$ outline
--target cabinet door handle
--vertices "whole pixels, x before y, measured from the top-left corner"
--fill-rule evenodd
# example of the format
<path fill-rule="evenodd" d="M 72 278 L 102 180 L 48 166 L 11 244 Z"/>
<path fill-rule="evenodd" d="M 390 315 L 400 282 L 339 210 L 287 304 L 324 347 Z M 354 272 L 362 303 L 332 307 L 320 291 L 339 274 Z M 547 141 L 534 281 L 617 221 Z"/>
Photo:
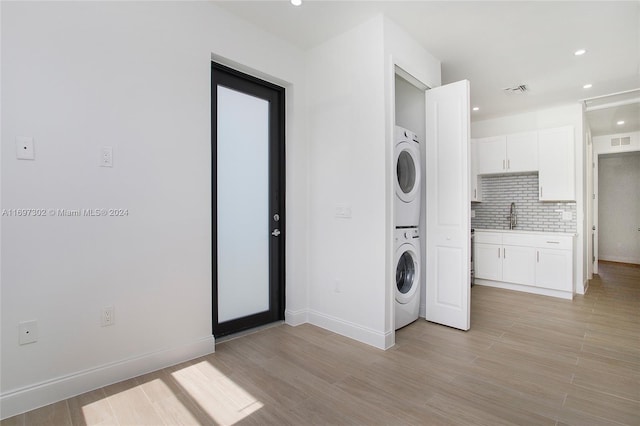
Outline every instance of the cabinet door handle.
<path fill-rule="evenodd" d="M 536 251 L 537 259 L 538 264 L 539 262 L 539 251 Z"/>
<path fill-rule="evenodd" d="M 503 248 L 503 259 L 506 259 L 506 248 Z"/>
<path fill-rule="evenodd" d="M 560 244 L 560 242 L 558 241 L 546 241 L 546 243 L 551 244 Z"/>
<path fill-rule="evenodd" d="M 498 258 L 500 258 L 500 248 L 498 248 Z"/>
<path fill-rule="evenodd" d="M 507 159 L 507 169 L 510 169 L 510 161 L 511 160 Z"/>
<path fill-rule="evenodd" d="M 505 161 L 503 158 L 503 169 L 507 168 L 505 166 Z"/>
<path fill-rule="evenodd" d="M 477 199 L 477 189 L 474 189 L 474 199 Z"/>
<path fill-rule="evenodd" d="M 539 191 L 540 194 L 539 195 L 541 199 L 543 195 L 543 190 L 542 186 L 540 186 Z"/>

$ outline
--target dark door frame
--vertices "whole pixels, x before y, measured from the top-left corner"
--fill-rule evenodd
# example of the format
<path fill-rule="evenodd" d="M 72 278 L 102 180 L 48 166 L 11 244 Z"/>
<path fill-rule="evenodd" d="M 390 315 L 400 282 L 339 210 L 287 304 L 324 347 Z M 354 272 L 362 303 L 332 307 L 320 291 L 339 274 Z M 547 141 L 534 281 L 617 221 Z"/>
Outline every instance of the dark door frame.
<path fill-rule="evenodd" d="M 211 180 L 212 184 L 212 261 L 213 265 L 212 276 L 213 280 L 212 291 L 212 335 L 219 337 L 284 319 L 285 299 L 285 243 L 286 239 L 285 182 L 285 92 L 284 88 L 212 61 L 211 80 L 212 170 Z M 270 234 L 269 251 L 269 311 L 267 311 L 220 323 L 217 317 L 218 263 L 217 196 L 217 89 L 219 85 L 269 101 L 269 229 L 264 230 Z M 280 230 L 280 234 L 276 237 L 271 232 L 276 228 Z M 275 214 L 279 215 L 279 221 L 274 218 Z"/>

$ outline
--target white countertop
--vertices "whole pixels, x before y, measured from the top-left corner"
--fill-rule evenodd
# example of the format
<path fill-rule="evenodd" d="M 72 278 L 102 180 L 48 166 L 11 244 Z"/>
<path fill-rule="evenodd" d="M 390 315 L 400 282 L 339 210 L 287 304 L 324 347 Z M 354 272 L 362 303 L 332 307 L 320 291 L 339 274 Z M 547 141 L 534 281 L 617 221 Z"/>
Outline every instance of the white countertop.
<path fill-rule="evenodd" d="M 537 235 L 548 235 L 569 236 L 574 237 L 578 234 L 574 233 L 555 232 L 549 231 L 530 231 L 514 229 L 513 230 L 505 229 L 484 229 L 474 228 L 475 232 L 486 232 L 509 233 L 515 233 Z"/>

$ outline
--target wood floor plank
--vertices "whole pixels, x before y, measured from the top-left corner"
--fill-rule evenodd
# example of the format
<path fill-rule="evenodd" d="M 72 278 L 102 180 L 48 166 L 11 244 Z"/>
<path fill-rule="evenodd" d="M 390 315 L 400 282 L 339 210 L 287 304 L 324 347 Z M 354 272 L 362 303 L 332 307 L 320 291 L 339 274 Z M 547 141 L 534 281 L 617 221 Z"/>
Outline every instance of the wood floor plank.
<path fill-rule="evenodd" d="M 564 407 L 582 412 L 593 416 L 627 425 L 635 425 L 640 424 L 640 402 L 626 399 L 606 394 L 593 390 L 580 387 L 576 387 L 568 394 Z"/>
<path fill-rule="evenodd" d="M 57 403 L 51 404 L 35 410 L 26 413 L 24 419 L 25 425 L 34 426 L 47 425 L 68 426 L 72 425 L 70 412 L 68 406 L 67 401 L 62 401 Z"/>
<path fill-rule="evenodd" d="M 471 330 L 464 332 L 420 320 L 396 332 L 396 345 L 385 352 L 308 324 L 295 327 L 280 325 L 217 344 L 215 353 L 1 421 L 1 426 L 52 425 L 164 424 L 241 425 L 448 425 L 640 425 L 640 268 L 603 262 L 600 275 L 590 282 L 589 292 L 570 301 L 476 285 L 472 290 Z"/>
<path fill-rule="evenodd" d="M 109 403 L 106 398 L 106 394 L 103 389 L 99 389 L 68 399 L 68 405 L 73 426 L 94 425 L 118 425 L 115 415 Z"/>

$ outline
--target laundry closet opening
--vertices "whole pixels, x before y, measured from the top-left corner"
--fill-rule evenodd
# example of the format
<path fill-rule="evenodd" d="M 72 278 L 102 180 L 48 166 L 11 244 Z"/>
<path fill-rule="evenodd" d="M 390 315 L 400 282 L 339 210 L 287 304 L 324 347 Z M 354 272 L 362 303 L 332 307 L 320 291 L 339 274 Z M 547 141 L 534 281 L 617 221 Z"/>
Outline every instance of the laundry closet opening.
<path fill-rule="evenodd" d="M 395 276 L 395 296 L 393 303 L 396 331 L 423 316 L 428 321 L 464 330 L 470 329 L 470 239 L 469 144 L 470 112 L 469 103 L 470 83 L 464 80 L 433 88 L 428 87 L 403 69 L 395 65 L 394 86 L 394 127 L 393 148 L 395 188 L 394 192 L 393 245 Z M 410 293 L 407 281 L 410 277 L 417 289 Z M 408 262 L 408 255 L 414 259 L 413 263 Z M 412 300 L 407 294 L 414 295 Z"/>
<path fill-rule="evenodd" d="M 416 141 L 406 141 L 413 146 L 403 150 L 398 144 L 398 134 L 394 141 L 395 177 L 397 186 L 394 198 L 400 196 L 403 200 L 396 200 L 394 242 L 395 292 L 395 328 L 397 329 L 425 315 L 424 295 L 426 290 L 425 285 L 425 277 L 423 273 L 425 263 L 424 254 L 425 217 L 421 194 L 425 185 L 424 172 L 425 154 L 424 150 L 425 132 L 425 104 L 424 91 L 426 87 L 418 88 L 415 84 L 421 84 L 400 68 L 396 66 L 395 83 L 395 125 L 414 134 Z M 410 210 L 414 208 L 410 201 L 416 203 L 417 217 L 416 224 L 405 217 L 413 212 L 406 213 L 398 210 L 398 203 Z"/>

